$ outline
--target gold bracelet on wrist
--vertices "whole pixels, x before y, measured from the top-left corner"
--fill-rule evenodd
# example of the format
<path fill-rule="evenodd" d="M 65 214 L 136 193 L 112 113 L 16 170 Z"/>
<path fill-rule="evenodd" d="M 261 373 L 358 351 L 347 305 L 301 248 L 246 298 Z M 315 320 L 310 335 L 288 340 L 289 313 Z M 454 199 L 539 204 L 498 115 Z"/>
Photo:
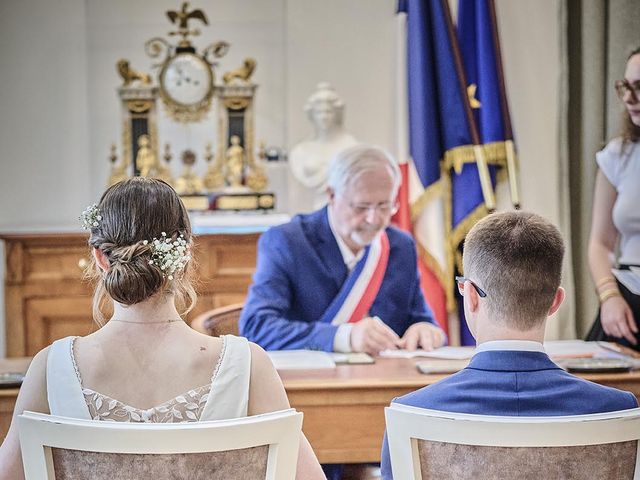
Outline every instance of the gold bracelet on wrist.
<path fill-rule="evenodd" d="M 612 276 L 608 275 L 610 276 L 607 276 L 603 277 L 596 282 L 596 289 L 599 289 L 605 285 L 609 283 L 615 283 L 616 279 Z"/>
<path fill-rule="evenodd" d="M 607 300 L 615 296 L 621 296 L 621 295 L 618 289 L 612 289 L 614 288 L 606 290 L 599 295 L 599 300 L 600 304 L 604 303 Z"/>

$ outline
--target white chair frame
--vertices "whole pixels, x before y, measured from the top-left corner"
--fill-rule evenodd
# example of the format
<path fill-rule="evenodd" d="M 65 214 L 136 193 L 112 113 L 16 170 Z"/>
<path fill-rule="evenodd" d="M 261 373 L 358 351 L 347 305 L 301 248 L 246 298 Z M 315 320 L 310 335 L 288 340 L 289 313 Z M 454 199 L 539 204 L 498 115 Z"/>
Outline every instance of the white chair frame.
<path fill-rule="evenodd" d="M 18 419 L 19 433 L 26 479 L 54 480 L 52 448 L 72 449 L 85 451 L 130 454 L 164 454 L 218 452 L 269 445 L 266 480 L 291 480 L 295 479 L 303 414 L 292 409 L 236 419 L 204 422 L 165 424 L 149 424 L 80 420 L 25 411 Z"/>
<path fill-rule="evenodd" d="M 386 424 L 392 470 L 394 479 L 406 479 L 422 480 L 418 450 L 418 440 L 466 445 L 506 447 L 551 447 L 597 445 L 611 443 L 640 440 L 640 408 L 597 414 L 549 417 L 522 417 L 494 416 L 452 413 L 426 409 L 392 403 L 390 407 L 385 408 Z M 640 480 L 640 442 L 638 442 L 634 479 Z"/>

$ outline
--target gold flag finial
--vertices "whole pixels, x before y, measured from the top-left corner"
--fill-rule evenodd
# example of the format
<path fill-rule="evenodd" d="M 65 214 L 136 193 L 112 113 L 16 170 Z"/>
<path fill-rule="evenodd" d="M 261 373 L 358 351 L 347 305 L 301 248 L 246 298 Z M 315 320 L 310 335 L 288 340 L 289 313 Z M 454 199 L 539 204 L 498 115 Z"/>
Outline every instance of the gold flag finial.
<path fill-rule="evenodd" d="M 470 106 L 473 109 L 478 109 L 481 107 L 481 103 L 475 97 L 475 96 L 477 89 L 477 85 L 473 83 L 474 84 L 470 84 L 467 88 L 467 94 Z"/>

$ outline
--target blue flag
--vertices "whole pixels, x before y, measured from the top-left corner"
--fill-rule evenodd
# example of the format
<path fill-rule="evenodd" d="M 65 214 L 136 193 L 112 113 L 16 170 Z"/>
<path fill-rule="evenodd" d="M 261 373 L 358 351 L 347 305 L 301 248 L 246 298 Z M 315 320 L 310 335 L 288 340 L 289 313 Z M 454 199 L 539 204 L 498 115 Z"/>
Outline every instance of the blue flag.
<path fill-rule="evenodd" d="M 463 60 L 468 92 L 476 126 L 484 149 L 493 187 L 498 176 L 505 173 L 506 156 L 507 142 L 512 140 L 512 135 L 503 76 L 494 4 L 492 0 L 459 0 L 457 29 L 460 48 Z M 452 206 L 455 238 L 462 240 L 472 225 L 488 212 L 484 203 L 475 164 L 465 164 L 460 175 L 454 177 L 452 184 Z M 474 344 L 473 339 L 466 326 L 466 322 L 461 322 L 461 344 Z"/>
<path fill-rule="evenodd" d="M 466 87 L 461 59 L 457 49 L 455 33 L 446 0 L 400 0 L 398 10 L 407 14 L 408 82 L 409 110 L 409 138 L 410 152 L 421 181 L 426 188 L 441 179 L 441 162 L 446 152 L 460 147 L 472 145 L 473 116 L 467 102 Z"/>
<path fill-rule="evenodd" d="M 407 0 L 399 2 L 399 11 L 407 14 L 407 56 L 409 135 L 409 153 L 424 189 L 421 197 L 412 203 L 412 217 L 418 226 L 429 222 L 419 218 L 424 212 L 434 215 L 430 203 L 438 200 L 443 207 L 440 221 L 431 224 L 444 224 L 444 264 L 438 274 L 447 297 L 447 307 L 450 311 L 456 309 L 454 278 L 454 271 L 458 247 L 465 235 L 458 238 L 458 226 L 464 216 L 458 215 L 455 208 L 461 205 L 453 197 L 471 195 L 474 206 L 477 199 L 475 188 L 480 185 L 479 172 L 474 163 L 477 157 L 480 140 L 468 96 L 463 63 L 447 0 Z M 435 263 L 429 251 L 434 242 L 426 242 L 421 251 L 427 265 L 431 267 Z M 482 201 L 484 191 L 480 188 L 478 198 Z"/>
<path fill-rule="evenodd" d="M 473 109 L 481 140 L 483 144 L 499 143 L 512 139 L 511 127 L 505 89 L 495 12 L 495 8 L 492 0 L 459 0 L 459 7 L 457 29 L 461 54 L 463 59 L 467 82 L 475 93 L 474 97 L 479 101 L 478 109 Z"/>
<path fill-rule="evenodd" d="M 460 0 L 457 33 L 453 24 L 447 0 L 400 0 L 398 10 L 407 14 L 407 55 L 409 134 L 409 152 L 424 191 L 419 199 L 411 204 L 411 215 L 415 225 L 426 225 L 419 217 L 425 212 L 432 215 L 429 205 L 435 198 L 443 205 L 442 220 L 444 227 L 444 267 L 437 273 L 447 295 L 447 309 L 456 309 L 454 275 L 456 270 L 461 271 L 462 246 L 467 232 L 477 221 L 495 208 L 494 191 L 497 177 L 504 173 L 506 141 L 511 139 L 511 128 L 508 116 L 493 4 L 490 0 Z M 460 324 L 461 344 L 474 343 L 463 319 Z M 428 243 L 418 246 L 428 267 L 435 263 L 429 255 Z M 457 308 L 462 317 L 464 309 Z"/>

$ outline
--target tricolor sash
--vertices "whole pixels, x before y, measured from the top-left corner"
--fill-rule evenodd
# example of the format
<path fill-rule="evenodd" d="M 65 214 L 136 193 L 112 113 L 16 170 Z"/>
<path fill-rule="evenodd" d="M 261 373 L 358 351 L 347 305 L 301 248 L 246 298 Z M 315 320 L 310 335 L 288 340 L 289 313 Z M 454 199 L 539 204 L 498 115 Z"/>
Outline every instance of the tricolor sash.
<path fill-rule="evenodd" d="M 351 322 L 357 322 L 365 316 L 371 307 L 378 293 L 385 274 L 389 255 L 389 241 L 386 232 L 382 231 L 366 249 L 362 259 L 357 264 L 344 283 L 339 292 L 322 316 L 319 321 L 336 325 Z"/>

